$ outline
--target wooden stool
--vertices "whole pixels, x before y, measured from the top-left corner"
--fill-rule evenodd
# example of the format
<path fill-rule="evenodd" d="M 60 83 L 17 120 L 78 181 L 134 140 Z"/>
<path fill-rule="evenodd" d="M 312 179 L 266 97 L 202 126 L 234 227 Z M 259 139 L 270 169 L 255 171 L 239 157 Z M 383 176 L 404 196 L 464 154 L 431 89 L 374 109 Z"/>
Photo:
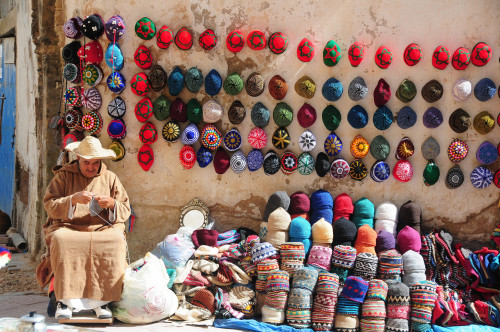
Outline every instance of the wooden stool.
<path fill-rule="evenodd" d="M 61 324 L 103 324 L 112 325 L 114 320 L 114 318 L 109 318 L 101 319 L 97 318 L 93 312 L 85 311 L 81 311 L 79 312 L 73 313 L 72 318 L 59 319 L 58 322 Z"/>

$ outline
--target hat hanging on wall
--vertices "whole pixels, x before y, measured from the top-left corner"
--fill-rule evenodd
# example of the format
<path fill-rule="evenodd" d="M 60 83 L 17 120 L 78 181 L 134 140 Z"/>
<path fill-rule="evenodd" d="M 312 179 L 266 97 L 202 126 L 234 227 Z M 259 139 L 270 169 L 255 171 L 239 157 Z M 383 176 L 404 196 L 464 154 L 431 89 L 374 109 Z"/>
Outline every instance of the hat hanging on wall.
<path fill-rule="evenodd" d="M 363 107 L 359 105 L 356 105 L 352 107 L 348 113 L 347 118 L 349 123 L 352 127 L 356 129 L 360 129 L 364 128 L 367 124 L 369 119 L 368 117 L 368 113 L 366 111 Z"/>
<path fill-rule="evenodd" d="M 212 153 L 210 150 L 203 146 L 201 146 L 197 152 L 196 159 L 200 168 L 204 168 L 210 164 L 212 162 L 213 158 Z"/>
<path fill-rule="evenodd" d="M 405 63 L 409 66 L 413 66 L 419 63 L 422 57 L 422 51 L 419 45 L 415 43 L 410 43 L 406 48 L 403 56 Z"/>
<path fill-rule="evenodd" d="M 151 88 L 154 91 L 160 91 L 164 88 L 167 83 L 168 76 L 165 70 L 159 65 L 154 65 L 151 69 L 149 73 L 148 78 L 150 82 Z"/>
<path fill-rule="evenodd" d="M 406 159 L 410 157 L 414 154 L 414 146 L 410 138 L 408 137 L 404 137 L 399 143 L 396 149 L 396 159 L 401 160 Z"/>
<path fill-rule="evenodd" d="M 109 147 L 109 149 L 115 152 L 116 156 L 115 158 L 111 159 L 111 160 L 115 162 L 119 161 L 123 159 L 126 153 L 126 150 L 123 144 L 120 140 L 116 139 L 114 139 Z"/>
<path fill-rule="evenodd" d="M 255 126 L 263 128 L 268 125 L 270 117 L 270 112 L 265 105 L 264 106 L 261 102 L 257 102 L 252 108 L 251 113 L 251 118 L 252 122 Z"/>
<path fill-rule="evenodd" d="M 150 169 L 154 162 L 154 155 L 153 151 L 149 145 L 148 144 L 144 144 L 139 150 L 137 156 L 139 164 L 142 167 L 144 171 L 148 171 Z"/>
<path fill-rule="evenodd" d="M 286 95 L 288 90 L 288 86 L 284 78 L 279 75 L 275 75 L 270 79 L 268 87 L 270 95 L 274 98 L 274 99 L 279 100 L 283 99 Z"/>
<path fill-rule="evenodd" d="M 172 72 L 171 73 L 167 80 L 169 91 L 169 92 L 172 96 L 176 96 L 180 94 L 184 87 L 184 76 L 180 67 L 176 66 Z"/>
<path fill-rule="evenodd" d="M 253 148 L 257 149 L 261 149 L 265 147 L 267 143 L 267 135 L 263 129 L 259 127 L 255 127 L 249 132 L 248 137 L 248 142 Z"/>
<path fill-rule="evenodd" d="M 103 121 L 101 116 L 99 112 L 91 111 L 82 116 L 82 128 L 87 131 L 92 135 L 93 134 L 99 134 L 100 130 L 101 130 L 103 125 Z"/>
<path fill-rule="evenodd" d="M 195 165 L 196 161 L 196 154 L 193 147 L 189 146 L 185 146 L 181 148 L 179 155 L 180 162 L 184 169 L 190 169 Z"/>
<path fill-rule="evenodd" d="M 388 102 L 392 95 L 390 86 L 389 85 L 384 79 L 379 79 L 379 80 L 374 90 L 374 102 L 377 107 L 380 107 L 384 105 Z"/>
<path fill-rule="evenodd" d="M 413 175 L 413 168 L 410 162 L 406 160 L 400 160 L 398 161 L 397 161 L 394 167 L 393 174 L 396 179 L 397 180 L 401 182 L 406 182 L 410 181 Z"/>
<path fill-rule="evenodd" d="M 304 103 L 304 104 L 299 110 L 297 113 L 297 119 L 301 127 L 306 128 L 311 127 L 315 122 L 317 118 L 317 116 L 315 108 L 307 103 Z"/>
<path fill-rule="evenodd" d="M 103 58 L 103 50 L 101 44 L 97 41 L 93 41 L 88 43 L 83 46 L 78 50 L 77 54 L 80 59 L 80 61 L 85 63 L 88 64 L 99 64 L 102 62 Z"/>
<path fill-rule="evenodd" d="M 426 160 L 431 160 L 436 159 L 440 152 L 440 147 L 438 142 L 431 136 L 432 137 L 429 137 L 422 143 L 421 148 L 421 152 L 423 156 Z"/>
<path fill-rule="evenodd" d="M 217 174 L 223 174 L 229 169 L 230 165 L 230 157 L 226 150 L 222 148 L 219 148 L 215 154 L 213 164 L 214 164 L 214 168 Z"/>
<path fill-rule="evenodd" d="M 482 102 L 484 102 L 490 99 L 495 95 L 497 91 L 495 83 L 490 79 L 488 78 L 483 78 L 475 85 L 474 90 L 474 94 L 476 98 L 477 99 Z"/>
<path fill-rule="evenodd" d="M 245 86 L 247 94 L 250 96 L 255 97 L 259 96 L 263 93 L 265 86 L 265 82 L 263 78 L 259 73 L 253 72 L 247 79 Z"/>
<path fill-rule="evenodd" d="M 240 174 L 241 173 L 247 168 L 247 161 L 245 155 L 239 150 L 238 150 L 231 156 L 230 160 L 230 164 L 231 168 L 236 174 Z"/>
<path fill-rule="evenodd" d="M 231 124 L 236 125 L 242 123 L 245 118 L 246 114 L 246 112 L 245 108 L 241 102 L 242 101 L 236 100 L 231 104 L 231 105 L 228 111 L 228 118 Z"/>
<path fill-rule="evenodd" d="M 333 105 L 330 105 L 326 106 L 322 113 L 322 119 L 323 123 L 328 130 L 332 131 L 336 130 L 339 126 L 341 121 L 341 114 L 339 110 L 334 106 Z"/>
<path fill-rule="evenodd" d="M 331 40 L 327 42 L 323 51 L 323 61 L 326 66 L 331 67 L 336 65 L 340 60 L 342 55 L 340 46 L 335 42 L 335 41 Z"/>
<path fill-rule="evenodd" d="M 265 156 L 263 161 L 263 165 L 264 173 L 267 175 L 273 175 L 277 173 L 280 169 L 281 164 L 280 163 L 280 159 L 276 153 L 272 150 L 270 150 Z"/>
<path fill-rule="evenodd" d="M 175 121 L 168 121 L 163 127 L 162 131 L 162 135 L 165 141 L 172 143 L 177 141 L 180 137 L 181 133 L 180 128 L 177 122 Z"/>
<path fill-rule="evenodd" d="M 446 68 L 450 62 L 451 60 L 451 54 L 448 48 L 444 46 L 440 45 L 441 46 L 437 46 L 432 56 L 432 65 L 436 68 L 442 70 Z"/>
<path fill-rule="evenodd" d="M 281 169 L 284 174 L 289 175 L 293 174 L 297 168 L 298 166 L 298 160 L 296 156 L 290 151 L 286 151 L 282 156 L 280 159 Z"/>
<path fill-rule="evenodd" d="M 493 129 L 495 125 L 495 121 L 493 117 L 490 113 L 486 111 L 483 111 L 479 113 L 474 117 L 473 124 L 475 129 L 478 133 L 483 135 L 488 133 Z"/>
<path fill-rule="evenodd" d="M 364 47 L 360 42 L 356 41 L 350 47 L 348 51 L 348 58 L 350 62 L 353 67 L 357 67 L 362 61 L 364 57 Z"/>
<path fill-rule="evenodd" d="M 82 114 L 80 109 L 78 108 L 71 108 L 73 109 L 68 109 L 64 114 L 64 122 L 67 128 L 70 129 L 75 129 L 78 131 L 82 131 L 83 129 L 81 126 L 81 119 L 83 115 Z"/>
<path fill-rule="evenodd" d="M 324 177 L 330 170 L 331 163 L 330 162 L 327 155 L 323 152 L 319 152 L 316 158 L 315 164 L 315 168 L 316 174 L 320 177 Z"/>
<path fill-rule="evenodd" d="M 354 101 L 358 101 L 365 98 L 368 93 L 368 88 L 363 78 L 359 77 L 354 78 L 349 85 L 348 90 L 348 95 L 350 99 Z"/>
<path fill-rule="evenodd" d="M 248 168 L 250 172 L 253 172 L 261 168 L 263 164 L 264 158 L 264 156 L 261 151 L 262 150 L 254 149 L 248 153 L 247 158 L 247 162 Z"/>
<path fill-rule="evenodd" d="M 187 104 L 187 120 L 193 123 L 198 124 L 202 121 L 203 115 L 202 107 L 198 100 L 195 98 L 191 98 Z"/>
<path fill-rule="evenodd" d="M 472 183 L 475 188 L 479 189 L 483 189 L 489 186 L 493 181 L 493 175 L 491 171 L 487 168 L 484 166 L 478 166 L 471 172 L 470 177 Z"/>
<path fill-rule="evenodd" d="M 80 87 L 76 86 L 66 89 L 64 96 L 66 104 L 71 107 L 78 107 L 82 106 L 82 92 Z"/>
<path fill-rule="evenodd" d="M 370 175 L 372 179 L 376 182 L 382 182 L 386 180 L 390 177 L 390 168 L 388 164 L 384 161 L 381 160 L 374 163 L 370 171 Z"/>
<path fill-rule="evenodd" d="M 412 101 L 415 97 L 417 93 L 417 89 L 414 83 L 408 79 L 404 79 L 398 88 L 396 92 L 396 97 L 401 101 L 405 103 L 408 103 Z"/>
<path fill-rule="evenodd" d="M 311 40 L 307 38 L 303 38 L 297 47 L 297 57 L 300 61 L 305 62 L 310 62 L 313 58 L 315 54 L 315 47 Z"/>
<path fill-rule="evenodd" d="M 448 158 L 449 158 L 451 162 L 458 163 L 465 159 L 468 153 L 469 148 L 467 144 L 463 141 L 459 139 L 454 139 L 450 144 L 447 151 L 448 153 Z"/>
<path fill-rule="evenodd" d="M 387 159 L 390 153 L 390 145 L 388 141 L 381 135 L 377 135 L 372 141 L 370 145 L 370 152 L 375 159 L 378 160 L 383 160 Z"/>
<path fill-rule="evenodd" d="M 105 24 L 104 29 L 105 27 L 105 32 L 107 37 L 110 42 L 115 43 L 122 37 L 123 37 L 125 30 L 125 24 L 123 18 L 119 15 L 113 15 Z"/>
<path fill-rule="evenodd" d="M 110 138 L 115 139 L 122 139 L 126 137 L 126 126 L 122 119 L 113 119 L 108 125 L 107 132 Z"/>
<path fill-rule="evenodd" d="M 187 107 L 185 103 L 179 98 L 176 98 L 170 105 L 169 110 L 169 114 L 172 120 L 174 120 L 182 123 L 187 121 Z"/>
<path fill-rule="evenodd" d="M 79 17 L 73 17 L 64 23 L 63 28 L 64 33 L 67 38 L 74 39 L 78 39 L 83 35 L 81 30 L 82 28 L 83 20 Z"/>
<path fill-rule="evenodd" d="M 84 69 L 82 73 L 82 78 L 85 83 L 91 87 L 93 87 L 99 84 L 102 80 L 103 76 L 102 70 L 99 65 L 88 64 Z"/>
<path fill-rule="evenodd" d="M 247 45 L 253 50 L 261 50 L 265 48 L 266 44 L 266 39 L 265 35 L 262 31 L 258 30 L 252 30 L 247 37 Z"/>
<path fill-rule="evenodd" d="M 288 126 L 292 123 L 293 119 L 293 111 L 292 109 L 287 103 L 283 102 L 279 102 L 275 107 L 273 111 L 273 119 L 276 124 L 280 127 L 286 127 Z"/>
<path fill-rule="evenodd" d="M 361 160 L 355 160 L 350 163 L 349 168 L 350 166 L 349 174 L 351 178 L 357 181 L 360 181 L 367 177 L 367 169 L 366 167 Z"/>
<path fill-rule="evenodd" d="M 201 47 L 205 50 L 210 50 L 214 48 L 216 46 L 217 42 L 217 37 L 212 29 L 206 29 L 199 37 L 199 43 Z"/>
<path fill-rule="evenodd" d="M 221 144 L 222 139 L 221 136 L 222 136 L 220 132 L 215 125 L 211 124 L 207 124 L 203 129 L 200 135 L 200 137 L 202 145 L 209 149 L 213 151 L 217 150 Z"/>
<path fill-rule="evenodd" d="M 375 57 L 375 62 L 377 66 L 383 69 L 385 69 L 389 67 L 392 62 L 393 59 L 393 55 L 389 48 L 383 45 L 381 46 L 380 46 L 376 52 Z"/>
<path fill-rule="evenodd" d="M 126 85 L 126 80 L 124 76 L 124 75 L 119 72 L 112 72 L 108 77 L 106 81 L 108 87 L 113 93 L 120 94 L 125 89 Z"/>
<path fill-rule="evenodd" d="M 346 177 L 350 172 L 350 167 L 349 163 L 345 160 L 341 158 L 338 158 L 331 163 L 330 171 L 330 175 L 335 178 L 337 179 L 341 179 Z"/>
<path fill-rule="evenodd" d="M 80 56 L 79 51 L 82 47 L 81 42 L 77 40 L 74 41 L 64 46 L 61 53 L 62 55 L 63 60 L 67 63 L 73 63 L 79 65 L 80 60 Z"/>
<path fill-rule="evenodd" d="M 212 69 L 205 77 L 205 90 L 208 95 L 213 96 L 217 95 L 220 91 L 222 87 L 222 78 L 218 72 L 214 69 Z"/>
<path fill-rule="evenodd" d="M 182 50 L 188 50 L 192 47 L 193 43 L 193 38 L 192 33 L 187 27 L 183 27 L 176 33 L 174 41 L 177 47 Z"/>
<path fill-rule="evenodd" d="M 324 84 L 322 88 L 322 94 L 325 99 L 329 101 L 335 101 L 339 100 L 343 93 L 343 87 L 341 82 L 335 78 L 331 76 Z"/>
<path fill-rule="evenodd" d="M 134 61 L 139 68 L 144 69 L 149 69 L 152 65 L 152 57 L 151 53 L 147 47 L 143 45 L 140 45 L 136 50 L 134 54 Z"/>
<path fill-rule="evenodd" d="M 223 144 L 226 149 L 231 152 L 235 151 L 239 149 L 240 149 L 242 143 L 242 139 L 241 135 L 237 129 L 233 128 L 227 132 L 224 136 L 223 140 Z"/>
<path fill-rule="evenodd" d="M 421 91 L 422 97 L 429 103 L 433 103 L 437 101 L 442 97 L 444 89 L 440 82 L 436 80 L 431 80 L 424 85 Z"/>
<path fill-rule="evenodd" d="M 497 161 L 498 157 L 498 150 L 496 146 L 491 143 L 487 141 L 484 141 L 478 148 L 476 152 L 476 158 L 480 163 L 484 165 L 488 165 L 493 163 Z"/>
<path fill-rule="evenodd" d="M 141 128 L 139 132 L 139 137 L 142 143 L 145 144 L 151 144 L 155 142 L 156 142 L 158 135 L 157 131 L 154 125 L 150 122 L 146 122 Z"/>
<path fill-rule="evenodd" d="M 439 127 L 442 123 L 443 121 L 443 117 L 441 111 L 435 107 L 430 107 L 424 112 L 423 117 L 423 123 L 426 128 L 430 128 L 431 129 Z"/>
<path fill-rule="evenodd" d="M 243 81 L 240 75 L 239 74 L 234 72 L 227 76 L 223 84 L 223 88 L 226 93 L 226 94 L 234 96 L 238 95 L 243 89 L 244 85 Z"/>
<path fill-rule="evenodd" d="M 153 38 L 156 34 L 156 27 L 153 21 L 147 17 L 143 17 L 136 22 L 135 27 L 135 32 L 138 37 L 145 40 L 149 40 Z"/>
<path fill-rule="evenodd" d="M 461 47 L 454 52 L 454 53 L 452 57 L 452 63 L 453 67 L 457 70 L 465 70 L 468 66 L 470 62 L 470 53 L 467 48 Z"/>
<path fill-rule="evenodd" d="M 62 145 L 65 149 L 67 145 L 68 145 L 75 142 L 81 141 L 84 139 L 84 135 L 83 132 L 76 130 L 74 131 L 72 131 L 65 135 L 62 141 Z"/>
<path fill-rule="evenodd" d="M 99 110 L 102 104 L 102 98 L 99 92 L 96 88 L 92 88 L 88 89 L 85 89 L 82 94 L 82 105 L 86 108 L 92 111 L 96 111 Z"/>
<path fill-rule="evenodd" d="M 198 141 L 200 134 L 198 129 L 196 125 L 192 123 L 191 122 L 184 130 L 181 135 L 181 143 L 185 145 L 192 145 Z"/>
<path fill-rule="evenodd" d="M 154 100 L 153 105 L 153 113 L 156 119 L 160 121 L 163 121 L 167 119 L 170 115 L 170 109 L 171 103 L 170 101 L 165 95 L 161 94 Z"/>
<path fill-rule="evenodd" d="M 435 184 L 439 179 L 440 175 L 440 171 L 438 167 L 434 162 L 432 159 L 428 160 L 427 164 L 424 169 L 423 174 L 424 184 L 427 186 L 431 186 Z"/>
<path fill-rule="evenodd" d="M 393 121 L 393 115 L 391 110 L 385 105 L 381 107 L 380 107 L 374 112 L 373 119 L 374 126 L 379 130 L 387 130 L 391 125 Z"/>
<path fill-rule="evenodd" d="M 354 158 L 358 159 L 362 159 L 363 158 L 368 154 L 369 150 L 369 144 L 367 140 L 362 136 L 360 135 L 356 135 L 352 141 L 351 140 L 350 151 Z"/>
<path fill-rule="evenodd" d="M 461 78 L 456 81 L 453 87 L 453 95 L 455 99 L 459 101 L 463 101 L 467 100 L 470 96 L 472 92 L 472 87 L 471 82 L 463 78 Z"/>
<path fill-rule="evenodd" d="M 300 135 L 298 143 L 301 150 L 301 151 L 306 152 L 312 151 L 316 145 L 316 138 L 313 133 L 309 130 L 306 130 Z"/>
<path fill-rule="evenodd" d="M 288 45 L 288 37 L 284 34 L 281 32 L 274 32 L 269 38 L 268 44 L 271 51 L 276 54 L 280 54 L 284 52 L 287 49 Z"/>
<path fill-rule="evenodd" d="M 209 99 L 208 101 L 203 104 L 203 121 L 206 123 L 215 123 L 220 120 L 223 116 L 224 114 L 224 110 L 221 104 L 217 102 L 217 101 L 213 99 Z"/>
<path fill-rule="evenodd" d="M 124 64 L 124 60 L 121 48 L 118 43 L 109 43 L 108 46 L 104 55 L 105 61 L 109 68 L 110 67 L 114 71 L 123 69 Z"/>
<path fill-rule="evenodd" d="M 450 127 L 454 132 L 458 133 L 462 133 L 468 130 L 472 123 L 472 120 L 470 116 L 467 112 L 460 108 L 459 108 L 452 113 L 449 118 L 449 123 Z"/>
<path fill-rule="evenodd" d="M 458 164 L 450 168 L 447 173 L 445 180 L 446 187 L 450 189 L 454 189 L 460 187 L 463 183 L 465 178 L 463 173 L 461 169 Z"/>
<path fill-rule="evenodd" d="M 294 87 L 296 92 L 298 95 L 303 97 L 309 99 L 313 98 L 315 93 L 316 87 L 315 83 L 309 76 L 305 75 L 298 79 Z"/>
<path fill-rule="evenodd" d="M 136 104 L 134 112 L 138 121 L 141 122 L 146 122 L 153 114 L 153 105 L 151 101 L 148 97 L 146 97 L 142 99 Z"/>
<path fill-rule="evenodd" d="M 102 18 L 99 14 L 94 14 L 87 16 L 83 21 L 83 22 L 81 26 L 81 30 L 84 36 L 92 40 L 95 40 L 99 38 L 104 32 L 104 22 Z"/>
<path fill-rule="evenodd" d="M 286 128 L 277 128 L 273 134 L 272 138 L 272 142 L 274 146 L 278 149 L 283 149 L 287 148 L 290 142 L 290 136 Z"/>
<path fill-rule="evenodd" d="M 79 83 L 81 78 L 79 66 L 73 63 L 68 63 L 64 66 L 63 73 L 63 78 L 72 83 Z"/>
<path fill-rule="evenodd" d="M 239 52 L 243 49 L 245 42 L 242 32 L 239 30 L 235 30 L 231 32 L 227 35 L 226 41 L 226 45 L 228 50 L 235 53 Z"/>
<path fill-rule="evenodd" d="M 166 49 L 173 43 L 174 39 L 173 33 L 171 29 L 165 25 L 164 25 L 158 30 L 157 39 L 157 46 L 162 49 Z"/>
<path fill-rule="evenodd" d="M 417 115 L 415 111 L 411 108 L 409 106 L 405 106 L 400 109 L 396 116 L 398 126 L 402 129 L 406 129 L 410 128 L 414 125 L 416 124 L 417 119 Z"/>
<path fill-rule="evenodd" d="M 130 83 L 132 92 L 137 95 L 140 96 L 146 96 L 150 90 L 151 88 L 148 77 L 145 73 L 141 72 L 133 76 Z"/>
<path fill-rule="evenodd" d="M 483 42 L 479 42 L 479 43 L 475 45 L 471 53 L 471 63 L 476 66 L 480 67 L 485 65 L 491 60 L 492 54 L 493 52 L 491 47 L 487 44 Z"/>
<path fill-rule="evenodd" d="M 342 150 L 343 144 L 341 139 L 333 132 L 331 132 L 327 137 L 324 142 L 324 150 L 329 157 L 335 157 L 335 156 L 339 155 Z"/>

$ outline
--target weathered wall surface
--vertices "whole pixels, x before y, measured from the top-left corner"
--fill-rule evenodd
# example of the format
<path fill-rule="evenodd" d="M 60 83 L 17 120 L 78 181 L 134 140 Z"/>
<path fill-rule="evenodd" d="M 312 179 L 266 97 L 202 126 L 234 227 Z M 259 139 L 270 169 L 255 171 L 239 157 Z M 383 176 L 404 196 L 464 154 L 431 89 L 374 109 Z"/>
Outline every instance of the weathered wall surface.
<path fill-rule="evenodd" d="M 303 75 L 310 75 L 318 85 L 315 97 L 307 102 L 315 107 L 319 115 L 318 120 L 311 129 L 319 142 L 312 154 L 316 156 L 322 149 L 322 144 L 328 133 L 319 116 L 327 104 L 319 89 L 329 77 L 335 77 L 343 83 L 345 91 L 353 78 L 360 75 L 367 82 L 370 92 L 359 104 L 365 108 L 371 117 L 376 108 L 373 102 L 373 89 L 381 77 L 391 85 L 394 94 L 401 81 L 409 77 L 418 87 L 419 95 L 409 104 L 419 115 L 417 126 L 402 131 L 395 123 L 384 133 L 376 129 L 371 121 L 365 129 L 355 130 L 347 122 L 347 111 L 356 104 L 347 97 L 347 90 L 335 105 L 342 113 L 343 121 L 336 132 L 347 145 L 355 135 L 361 134 L 370 141 L 379 134 L 385 135 L 393 149 L 404 135 L 410 136 L 417 148 L 411 160 L 416 175 L 409 183 L 399 183 L 392 177 L 380 185 L 368 178 L 359 183 L 348 178 L 339 181 L 326 177 L 277 174 L 268 178 L 261 170 L 237 175 L 229 169 L 225 175 L 217 175 L 211 165 L 204 169 L 197 167 L 184 171 L 178 159 L 181 143 L 168 144 L 160 138 L 152 147 L 155 153 L 155 163 L 149 172 L 144 172 L 137 163 L 137 152 L 141 145 L 138 135 L 141 124 L 135 119 L 133 108 L 140 98 L 132 94 L 129 85 L 122 95 L 129 109 L 124 117 L 129 135 L 123 141 L 128 153 L 122 161 L 108 164 L 120 177 L 128 192 L 137 217 L 135 228 L 128 238 L 132 256 L 137 258 L 177 228 L 180 208 L 196 196 L 207 204 L 220 230 L 244 225 L 257 228 L 268 196 L 276 190 L 285 190 L 290 194 L 300 189 L 309 194 L 320 188 L 328 189 L 334 196 L 346 191 L 355 201 L 365 195 L 377 205 L 388 199 L 399 206 L 410 199 L 421 205 L 426 226 L 447 227 L 457 238 L 485 241 L 498 220 L 498 188 L 492 186 L 483 190 L 474 189 L 469 179 L 470 171 L 479 164 L 474 155 L 479 144 L 486 140 L 499 144 L 499 126 L 483 137 L 472 129 L 458 136 L 448 126 L 447 119 L 455 109 L 462 107 L 473 116 L 485 109 L 497 116 L 500 102 L 497 97 L 483 104 L 472 97 L 464 103 L 455 102 L 450 89 L 458 78 L 465 77 L 475 85 L 482 77 L 489 77 L 499 84 L 498 56 L 500 49 L 500 35 L 497 24 L 500 2 L 494 0 L 478 2 L 425 0 L 416 2 L 398 1 L 251 1 L 127 1 L 65 1 L 65 18 L 100 13 L 105 20 L 116 13 L 123 17 L 127 26 L 126 34 L 119 43 L 125 56 L 125 67 L 122 71 L 128 81 L 141 70 L 134 64 L 133 55 L 138 45 L 145 44 L 152 52 L 154 60 L 169 72 L 178 64 L 184 71 L 195 65 L 206 74 L 215 67 L 223 77 L 236 70 L 245 80 L 254 71 L 258 72 L 268 81 L 275 73 L 283 76 L 289 83 L 290 90 L 284 100 L 297 112 L 305 100 L 293 92 L 293 83 Z M 452 51 L 463 45 L 471 50 L 478 41 L 485 41 L 494 48 L 494 57 L 487 66 L 480 68 L 470 65 L 464 72 L 456 71 L 450 66 L 442 72 L 431 66 L 431 55 L 437 45 L 444 44 Z M 290 39 L 288 50 L 283 55 L 274 55 L 269 50 L 253 51 L 247 47 L 235 55 L 225 48 L 225 38 L 232 29 L 240 29 L 246 36 L 252 29 L 262 29 L 267 36 L 276 31 L 283 31 Z M 195 43 L 190 51 L 181 51 L 173 44 L 168 50 L 159 50 L 154 39 L 146 42 L 138 38 L 133 31 L 135 22 L 143 16 L 151 18 L 158 28 L 165 24 L 175 32 L 185 25 L 195 32 Z M 444 152 L 453 137 L 465 139 L 469 145 L 471 153 L 461 165 L 466 177 L 465 185 L 455 190 L 446 189 L 443 177 L 452 165 Z M 422 115 L 430 105 L 423 100 L 420 91 L 424 84 L 431 79 L 438 79 L 446 89 L 443 98 L 434 104 L 443 112 L 446 121 L 437 129 L 426 129 L 422 123 Z M 435 137 L 441 145 L 441 153 L 436 161 L 441 170 L 441 180 L 432 187 L 425 187 L 421 176 L 426 162 L 420 152 L 420 146 L 429 135 Z M 258 100 L 272 110 L 276 104 L 267 92 L 255 99 L 243 92 L 237 97 L 227 96 L 223 91 L 215 98 L 228 109 L 234 99 L 239 99 L 247 109 L 247 116 L 238 129 L 245 138 L 252 127 L 249 110 Z M 321 54 L 324 46 L 329 39 L 335 39 L 343 49 L 343 58 L 337 66 L 329 68 L 323 64 Z M 317 53 L 312 62 L 305 64 L 296 58 L 296 47 L 304 36 L 316 43 Z M 373 60 L 376 49 L 384 43 L 391 49 L 396 57 L 388 70 L 378 69 Z M 419 43 L 424 53 L 421 63 L 413 67 L 406 66 L 402 58 L 405 47 L 412 42 Z M 347 58 L 347 49 L 356 39 L 365 45 L 365 59 L 358 68 L 351 67 Z M 219 39 L 217 47 L 210 51 L 203 51 L 197 42 L 198 35 L 208 28 L 214 29 Z M 303 130 L 295 120 L 288 129 L 293 141 L 289 148 L 299 156 L 300 150 L 296 141 Z M 103 96 L 102 114 L 106 125 L 110 121 L 105 108 L 114 96 L 102 82 L 98 88 Z M 194 97 L 203 102 L 209 99 L 202 89 L 195 96 L 185 89 L 180 96 L 185 102 Z M 404 105 L 393 95 L 387 106 L 395 113 Z M 224 133 L 232 127 L 226 115 L 218 126 Z M 111 142 L 104 128 L 100 137 L 105 146 Z M 265 129 L 269 136 L 277 127 L 272 121 Z M 375 160 L 369 154 L 363 161 L 370 168 Z M 354 159 L 346 148 L 341 154 L 349 162 Z M 160 131 L 164 123 L 152 118 L 153 122 Z M 60 25 L 61 49 L 66 42 Z M 245 154 L 251 150 L 246 140 L 242 149 Z M 105 78 L 111 70 L 103 63 Z M 104 48 L 108 45 L 104 35 L 100 40 Z M 388 161 L 392 167 L 396 161 L 392 154 Z M 150 92 L 149 96 L 153 101 L 159 94 Z M 165 88 L 162 93 L 173 99 Z M 499 163 L 490 167 L 495 172 Z M 266 151 L 272 147 L 269 141 Z"/>

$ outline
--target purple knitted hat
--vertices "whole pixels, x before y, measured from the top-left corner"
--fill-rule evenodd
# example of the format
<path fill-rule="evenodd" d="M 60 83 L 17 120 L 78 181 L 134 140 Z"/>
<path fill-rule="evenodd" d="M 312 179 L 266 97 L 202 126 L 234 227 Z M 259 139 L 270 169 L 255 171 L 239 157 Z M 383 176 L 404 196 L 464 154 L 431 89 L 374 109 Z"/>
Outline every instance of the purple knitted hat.
<path fill-rule="evenodd" d="M 395 238 L 393 234 L 385 230 L 380 230 L 377 236 L 375 249 L 377 253 L 382 252 L 388 250 L 395 249 L 396 242 Z"/>

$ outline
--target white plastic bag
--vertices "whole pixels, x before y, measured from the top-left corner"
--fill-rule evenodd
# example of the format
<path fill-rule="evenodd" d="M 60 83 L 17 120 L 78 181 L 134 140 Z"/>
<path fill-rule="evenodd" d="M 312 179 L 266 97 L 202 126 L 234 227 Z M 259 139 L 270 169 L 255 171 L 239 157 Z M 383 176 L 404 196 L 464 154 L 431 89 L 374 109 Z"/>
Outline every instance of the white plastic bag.
<path fill-rule="evenodd" d="M 121 300 L 112 304 L 113 315 L 122 322 L 134 324 L 145 324 L 150 323 L 164 319 L 174 314 L 179 305 L 178 300 L 173 291 L 168 288 L 169 277 L 164 264 L 160 259 L 148 252 L 144 258 L 132 263 L 125 273 L 123 290 Z"/>

